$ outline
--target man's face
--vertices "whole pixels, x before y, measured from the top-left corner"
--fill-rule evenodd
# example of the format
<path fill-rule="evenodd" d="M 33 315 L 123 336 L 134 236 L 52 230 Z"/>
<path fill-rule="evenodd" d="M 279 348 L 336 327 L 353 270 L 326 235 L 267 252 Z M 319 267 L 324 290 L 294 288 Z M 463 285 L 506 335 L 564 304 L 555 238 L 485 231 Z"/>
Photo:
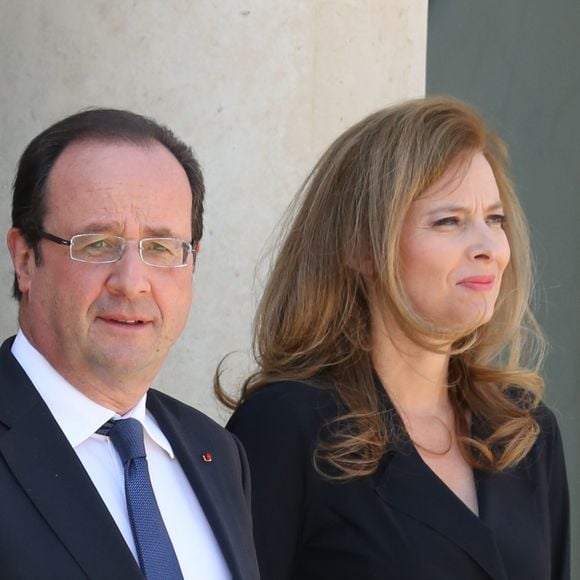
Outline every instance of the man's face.
<path fill-rule="evenodd" d="M 107 264 L 84 263 L 70 260 L 68 247 L 41 240 L 42 264 L 36 266 L 31 251 L 23 258 L 13 251 L 20 288 L 23 293 L 20 324 L 33 344 L 65 378 L 92 398 L 107 403 L 95 390 L 126 388 L 140 384 L 146 388 L 160 368 L 169 350 L 183 330 L 191 304 L 193 258 L 189 256 L 187 266 L 182 268 L 157 268 L 141 262 L 136 244 L 129 242 L 119 262 Z M 107 232 L 134 241 L 147 237 L 173 237 L 191 241 L 192 194 L 185 172 L 170 152 L 158 143 L 138 145 L 128 143 L 91 140 L 74 143 L 66 149 L 57 160 L 49 176 L 46 193 L 47 211 L 43 226 L 44 231 L 66 239 L 81 233 Z M 20 247 L 22 240 L 18 237 L 16 247 Z"/>

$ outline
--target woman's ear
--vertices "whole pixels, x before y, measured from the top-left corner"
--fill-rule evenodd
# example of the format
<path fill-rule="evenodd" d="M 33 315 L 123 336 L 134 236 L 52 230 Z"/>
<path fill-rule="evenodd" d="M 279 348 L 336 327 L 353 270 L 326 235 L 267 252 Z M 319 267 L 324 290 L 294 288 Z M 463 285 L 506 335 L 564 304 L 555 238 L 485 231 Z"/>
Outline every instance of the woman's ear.
<path fill-rule="evenodd" d="M 375 273 L 374 262 L 368 254 L 364 254 L 363 256 L 357 256 L 353 255 L 348 259 L 348 263 L 349 267 L 360 273 L 362 275 L 367 278 L 372 278 Z"/>
<path fill-rule="evenodd" d="M 16 228 L 12 228 L 8 231 L 7 238 L 7 242 L 19 288 L 22 294 L 27 294 L 30 288 L 31 279 L 36 267 L 36 258 L 34 252 L 25 239 L 20 229 Z"/>

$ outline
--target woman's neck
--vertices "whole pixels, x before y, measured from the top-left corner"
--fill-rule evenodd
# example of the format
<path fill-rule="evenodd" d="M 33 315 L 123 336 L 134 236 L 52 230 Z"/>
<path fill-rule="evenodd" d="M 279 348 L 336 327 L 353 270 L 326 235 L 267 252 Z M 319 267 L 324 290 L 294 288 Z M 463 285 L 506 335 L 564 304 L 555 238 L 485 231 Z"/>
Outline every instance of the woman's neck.
<path fill-rule="evenodd" d="M 449 354 L 432 351 L 413 342 L 401 330 L 394 330 L 396 326 L 391 320 L 388 333 L 381 317 L 380 323 L 374 323 L 372 341 L 372 357 L 375 370 L 396 407 L 408 414 L 419 416 L 438 416 L 442 418 L 448 415 L 451 409 L 448 386 L 448 376 Z"/>

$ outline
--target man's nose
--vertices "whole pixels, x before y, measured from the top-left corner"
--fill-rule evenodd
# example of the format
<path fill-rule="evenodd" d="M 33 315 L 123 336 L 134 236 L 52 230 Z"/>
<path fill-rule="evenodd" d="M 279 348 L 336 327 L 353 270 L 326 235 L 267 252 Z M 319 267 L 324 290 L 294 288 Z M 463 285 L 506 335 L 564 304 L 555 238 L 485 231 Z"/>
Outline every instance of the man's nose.
<path fill-rule="evenodd" d="M 106 286 L 111 293 L 125 296 L 128 298 L 133 298 L 142 293 L 148 292 L 151 290 L 149 276 L 151 267 L 146 265 L 142 260 L 139 254 L 138 244 L 129 242 L 125 246 L 123 254 L 119 260 L 111 264 L 111 272 L 107 280 Z"/>

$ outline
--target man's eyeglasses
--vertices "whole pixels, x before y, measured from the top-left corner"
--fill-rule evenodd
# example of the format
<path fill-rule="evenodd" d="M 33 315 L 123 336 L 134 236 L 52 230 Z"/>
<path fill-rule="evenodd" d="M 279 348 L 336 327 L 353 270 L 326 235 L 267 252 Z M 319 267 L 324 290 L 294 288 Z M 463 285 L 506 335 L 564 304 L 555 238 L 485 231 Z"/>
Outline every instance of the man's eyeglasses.
<path fill-rule="evenodd" d="M 42 238 L 69 247 L 70 258 L 76 261 L 94 263 L 112 263 L 122 259 L 127 243 L 134 243 L 122 237 L 103 233 L 96 233 L 78 234 L 67 240 L 40 230 L 37 234 Z M 186 266 L 190 252 L 195 258 L 195 249 L 192 243 L 181 239 L 157 237 L 154 238 L 146 238 L 136 241 L 141 260 L 147 265 L 164 268 L 177 268 Z"/>

